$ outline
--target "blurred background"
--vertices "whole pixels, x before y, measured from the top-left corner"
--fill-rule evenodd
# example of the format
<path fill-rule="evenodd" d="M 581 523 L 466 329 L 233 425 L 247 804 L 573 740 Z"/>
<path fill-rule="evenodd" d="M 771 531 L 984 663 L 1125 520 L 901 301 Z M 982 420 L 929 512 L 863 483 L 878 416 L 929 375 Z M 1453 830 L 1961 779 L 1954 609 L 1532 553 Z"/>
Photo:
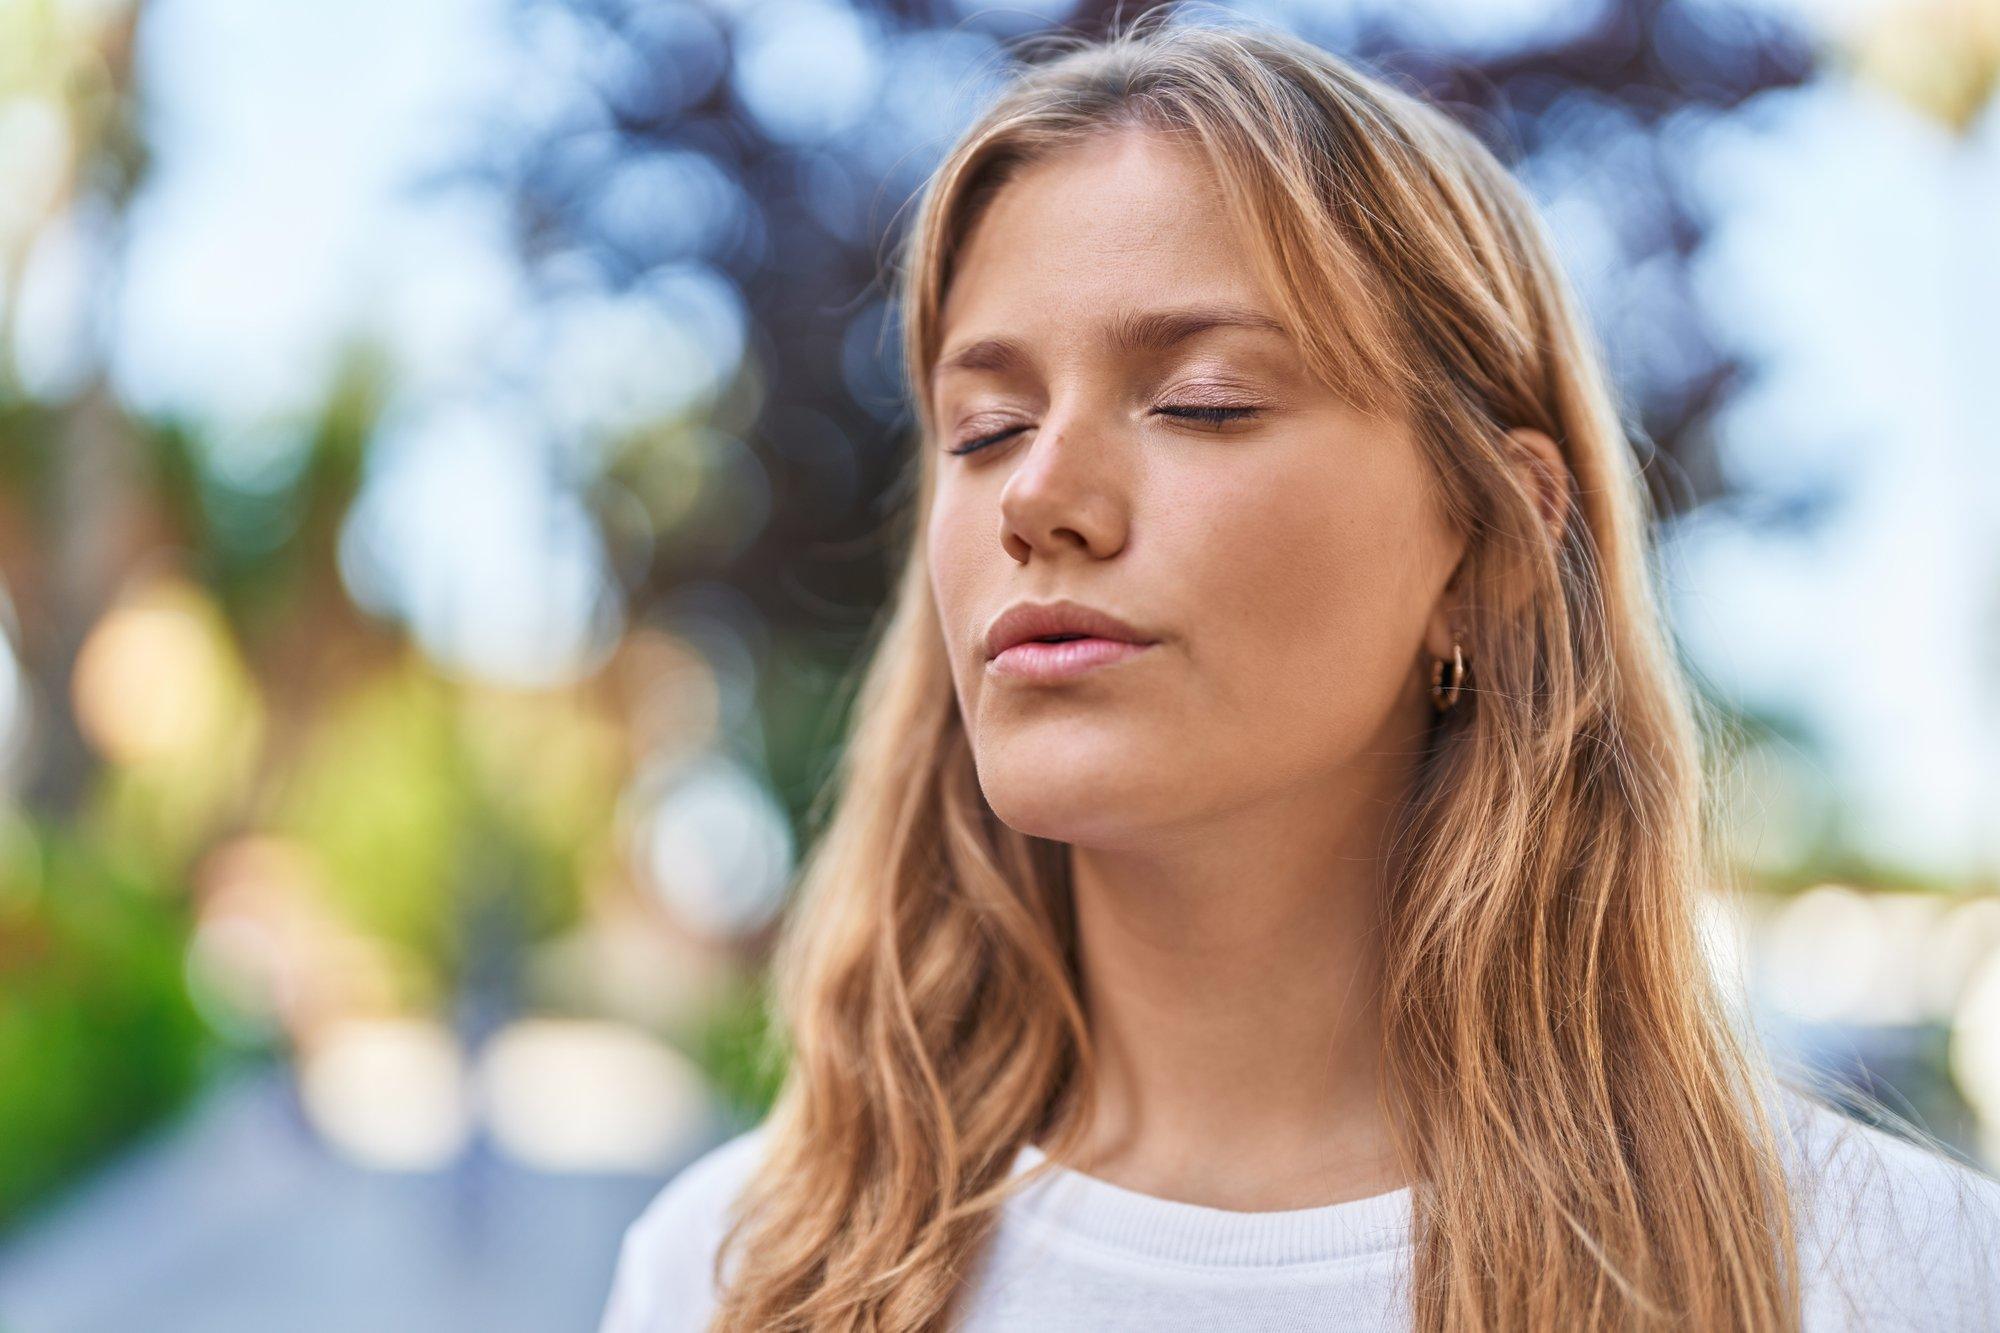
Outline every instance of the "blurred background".
<path fill-rule="evenodd" d="M 0 0 L 0 1329 L 75 1330 L 590 1329 L 625 1225 L 673 1171 L 767 1106 L 780 1063 L 759 1020 L 762 966 L 842 723 L 845 678 L 881 597 L 906 423 L 880 266 L 928 169 L 1001 77 L 1009 43 L 1054 26 L 1101 28 L 1110 4 L 931 0 Z M 2000 0 L 1369 0 L 1235 5 L 1426 89 L 1471 123 L 1530 184 L 1600 329 L 1664 516 L 1659 573 L 1691 671 L 1734 721 L 1716 756 L 1727 844 L 1746 893 L 1712 905 L 1714 957 L 1742 974 L 1772 1040 L 1839 1083 L 1883 1098 L 1991 1168 L 2000 1148 Z"/>

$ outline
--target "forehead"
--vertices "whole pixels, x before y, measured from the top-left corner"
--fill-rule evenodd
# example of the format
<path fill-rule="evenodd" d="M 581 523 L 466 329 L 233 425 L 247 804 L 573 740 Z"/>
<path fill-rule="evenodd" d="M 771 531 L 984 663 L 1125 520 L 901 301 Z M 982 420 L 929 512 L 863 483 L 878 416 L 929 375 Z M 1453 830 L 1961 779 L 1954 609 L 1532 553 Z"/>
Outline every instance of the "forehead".
<path fill-rule="evenodd" d="M 1214 304 L 1272 312 L 1219 182 L 1197 149 L 1148 131 L 1131 130 L 1098 136 L 1020 170 L 990 201 L 964 244 L 940 319 L 940 348 L 1000 333 L 1032 341 L 1080 332 L 1112 312 L 1176 304 Z"/>

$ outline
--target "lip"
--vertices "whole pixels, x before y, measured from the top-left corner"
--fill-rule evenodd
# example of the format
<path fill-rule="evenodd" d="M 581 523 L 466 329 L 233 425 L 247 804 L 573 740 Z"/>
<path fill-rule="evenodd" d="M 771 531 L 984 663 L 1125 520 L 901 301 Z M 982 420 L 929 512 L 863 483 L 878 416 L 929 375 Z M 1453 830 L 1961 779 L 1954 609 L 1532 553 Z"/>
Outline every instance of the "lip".
<path fill-rule="evenodd" d="M 1063 680 L 1146 653 L 1155 645 L 1089 637 L 1057 643 L 1048 643 L 1030 640 L 1016 644 L 989 660 L 987 670 L 989 675 L 1031 682 L 1049 682 Z"/>
<path fill-rule="evenodd" d="M 1107 612 L 1069 599 L 1048 602 L 1021 602 L 1010 607 L 992 622 L 986 637 L 989 670 L 998 674 L 1040 679 L 1062 678 L 1135 656 L 1159 641 L 1156 637 Z M 1065 642 L 1048 643 L 1037 640 L 1054 635 L 1080 636 Z"/>

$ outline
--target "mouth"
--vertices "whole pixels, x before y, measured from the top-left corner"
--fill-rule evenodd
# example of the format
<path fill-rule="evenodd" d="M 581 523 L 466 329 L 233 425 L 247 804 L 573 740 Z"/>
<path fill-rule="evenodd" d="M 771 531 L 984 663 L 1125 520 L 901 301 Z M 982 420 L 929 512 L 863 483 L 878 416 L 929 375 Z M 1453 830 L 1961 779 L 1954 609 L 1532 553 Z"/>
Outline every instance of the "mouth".
<path fill-rule="evenodd" d="M 1071 679 L 1099 669 L 1134 659 L 1150 651 L 1156 644 L 1126 641 L 1090 635 L 1073 634 L 1047 636 L 1017 642 L 990 659 L 987 665 L 988 675 L 1018 681 L 1044 683 Z"/>
<path fill-rule="evenodd" d="M 1153 645 L 1157 637 L 1108 612 L 1079 602 L 1065 599 L 1051 602 L 1019 602 L 1007 608 L 989 627 L 984 641 L 988 660 L 997 662 L 1003 655 L 1030 645 L 1040 645 L 1043 650 L 1074 644 L 1087 646 L 1097 641 L 1135 648 Z"/>

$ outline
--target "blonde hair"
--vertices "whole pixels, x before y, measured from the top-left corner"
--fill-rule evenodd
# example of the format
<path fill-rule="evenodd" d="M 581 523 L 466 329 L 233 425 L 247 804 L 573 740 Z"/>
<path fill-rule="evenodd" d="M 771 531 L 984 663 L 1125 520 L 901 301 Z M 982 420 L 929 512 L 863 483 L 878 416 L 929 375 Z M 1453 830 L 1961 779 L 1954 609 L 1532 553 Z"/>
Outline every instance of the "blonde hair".
<path fill-rule="evenodd" d="M 1028 66 L 952 148 L 925 188 L 900 261 L 906 371 L 922 432 L 932 429 L 929 377 L 954 260 L 982 206 L 1017 170 L 1090 136 L 1126 127 L 1174 135 L 1203 153 L 1224 184 L 1271 293 L 1313 368 L 1358 406 L 1406 408 L 1452 518 L 1466 533 L 1467 697 L 1442 719 L 1397 829 L 1398 871 L 1382 904 L 1387 1111 L 1416 1170 L 1412 1301 L 1416 1328 L 1796 1328 L 1795 1228 L 1771 1097 L 1771 1063 L 1706 966 L 1697 919 L 1711 871 L 1700 705 L 1679 673 L 1647 575 L 1649 505 L 1601 361 L 1528 199 L 1491 152 L 1437 109 L 1305 42 L 1259 27 L 1141 21 L 1104 39 L 1063 38 L 1053 58 Z M 855 698 L 850 739 L 814 818 L 835 795 L 774 957 L 778 1026 L 790 1056 L 762 1167 L 741 1196 L 714 1271 L 727 1276 L 713 1328 L 726 1330 L 945 1329 L 954 1302 L 1009 1193 L 1077 1147 L 1089 1114 L 1095 1055 L 1080 998 L 1066 847 L 1003 826 L 984 802 L 957 707 L 923 550 L 936 451 L 917 449 L 906 559 Z M 1558 441 L 1573 484 L 1554 539 L 1504 435 L 1531 426 Z M 1020 1146 L 1044 1143 L 1052 1163 L 1010 1180 Z"/>

